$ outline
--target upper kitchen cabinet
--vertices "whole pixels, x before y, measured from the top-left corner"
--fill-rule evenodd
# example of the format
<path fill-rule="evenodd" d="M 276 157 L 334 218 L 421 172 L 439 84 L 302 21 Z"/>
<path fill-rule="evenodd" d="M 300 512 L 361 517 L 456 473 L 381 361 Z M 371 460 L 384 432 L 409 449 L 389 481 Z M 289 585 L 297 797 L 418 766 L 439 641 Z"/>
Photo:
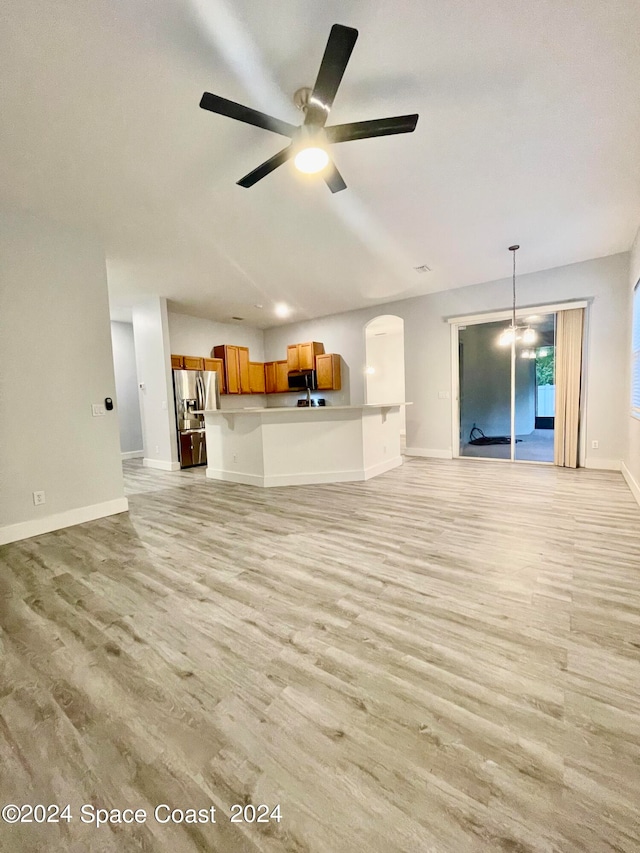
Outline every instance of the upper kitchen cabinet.
<path fill-rule="evenodd" d="M 276 361 L 265 362 L 264 366 L 265 380 L 265 393 L 275 393 L 276 389 Z"/>
<path fill-rule="evenodd" d="M 249 362 L 248 370 L 249 370 L 250 393 L 265 393 L 266 389 L 265 384 L 265 365 L 261 362 Z"/>
<path fill-rule="evenodd" d="M 323 354 L 316 355 L 316 364 L 317 386 L 317 390 L 341 390 L 341 359 L 339 354 Z"/>
<path fill-rule="evenodd" d="M 264 364 L 265 380 L 265 389 L 266 393 L 289 393 L 288 378 L 288 362 L 284 360 L 278 361 L 267 362 Z"/>
<path fill-rule="evenodd" d="M 288 365 L 288 361 L 283 360 L 275 362 L 275 393 L 289 393 L 288 374 L 289 369 Z"/>
<path fill-rule="evenodd" d="M 240 393 L 251 393 L 251 389 L 249 365 L 249 351 L 248 347 L 242 347 L 238 346 L 239 371 L 240 373 Z"/>
<path fill-rule="evenodd" d="M 225 393 L 232 394 L 250 394 L 249 359 L 249 351 L 247 347 L 241 347 L 234 345 L 221 345 L 213 347 L 212 356 L 222 360 L 224 365 L 224 381 Z"/>
<path fill-rule="evenodd" d="M 189 370 L 204 370 L 204 359 L 200 357 L 188 356 L 183 356 L 183 363 L 184 369 Z"/>
<path fill-rule="evenodd" d="M 171 354 L 171 365 L 172 369 L 184 369 L 184 355 L 177 355 Z"/>
<path fill-rule="evenodd" d="M 319 354 L 324 353 L 324 344 L 317 342 L 308 342 L 289 345 L 287 349 L 287 362 L 289 371 L 311 369 L 315 369 L 315 357 Z"/>

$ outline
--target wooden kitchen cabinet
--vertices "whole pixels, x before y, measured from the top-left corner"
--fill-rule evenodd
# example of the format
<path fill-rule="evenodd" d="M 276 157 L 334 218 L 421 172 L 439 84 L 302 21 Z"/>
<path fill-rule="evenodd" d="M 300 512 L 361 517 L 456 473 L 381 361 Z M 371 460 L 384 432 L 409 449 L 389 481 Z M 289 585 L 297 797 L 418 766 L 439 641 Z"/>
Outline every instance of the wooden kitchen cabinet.
<path fill-rule="evenodd" d="M 265 372 L 265 389 L 266 393 L 289 393 L 288 380 L 288 361 L 283 360 L 279 361 L 266 362 L 264 366 Z"/>
<path fill-rule="evenodd" d="M 265 383 L 265 391 L 267 394 L 276 392 L 276 361 L 264 363 Z"/>
<path fill-rule="evenodd" d="M 184 369 L 184 356 L 180 355 L 176 355 L 172 354 L 171 357 L 171 365 L 172 369 Z"/>
<path fill-rule="evenodd" d="M 184 369 L 189 370 L 204 370 L 204 359 L 200 357 L 188 356 L 184 356 L 183 359 Z"/>
<path fill-rule="evenodd" d="M 249 375 L 250 393 L 265 393 L 266 389 L 265 376 L 265 364 L 260 362 L 249 362 Z"/>
<path fill-rule="evenodd" d="M 291 371 L 300 369 L 299 364 L 299 348 L 297 344 L 288 345 L 287 350 L 287 356 L 288 370 L 292 370 Z"/>
<path fill-rule="evenodd" d="M 247 347 L 241 347 L 234 345 L 221 345 L 213 347 L 212 354 L 214 358 L 222 359 L 224 366 L 224 378 L 225 394 L 237 394 L 250 393 L 249 362 L 249 351 Z"/>
<path fill-rule="evenodd" d="M 215 371 L 218 375 L 218 387 L 220 393 L 225 393 L 224 361 L 220 358 L 204 358 L 204 370 Z"/>
<path fill-rule="evenodd" d="M 275 361 L 276 383 L 275 393 L 289 393 L 288 378 L 288 371 L 289 373 L 288 361 Z"/>
<path fill-rule="evenodd" d="M 315 359 L 316 355 L 324 353 L 324 344 L 317 342 L 305 342 L 307 343 L 294 344 L 287 346 L 287 362 L 289 371 L 311 369 L 315 369 Z"/>
<path fill-rule="evenodd" d="M 240 384 L 240 393 L 243 394 L 251 393 L 251 387 L 249 365 L 249 348 L 237 346 L 238 353 Z"/>
<path fill-rule="evenodd" d="M 317 385 L 317 390 L 341 390 L 341 359 L 339 354 L 317 354 L 316 359 Z"/>
<path fill-rule="evenodd" d="M 224 381 L 225 393 L 230 394 L 240 394 L 240 383 L 239 360 L 237 347 L 232 345 L 221 345 L 213 347 L 211 355 L 216 358 L 222 360 L 224 367 Z"/>

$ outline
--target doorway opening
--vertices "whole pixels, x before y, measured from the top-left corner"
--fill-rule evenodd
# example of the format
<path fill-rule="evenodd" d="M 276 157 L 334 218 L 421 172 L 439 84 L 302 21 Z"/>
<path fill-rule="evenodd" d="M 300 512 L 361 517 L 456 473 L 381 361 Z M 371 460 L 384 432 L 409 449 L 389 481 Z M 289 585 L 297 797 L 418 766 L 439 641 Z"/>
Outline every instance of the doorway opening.
<path fill-rule="evenodd" d="M 369 322 L 365 327 L 365 398 L 367 403 L 388 403 L 405 402 L 405 366 L 404 319 L 394 315 L 380 315 Z M 401 435 L 406 435 L 405 408 L 401 406 L 400 413 Z"/>

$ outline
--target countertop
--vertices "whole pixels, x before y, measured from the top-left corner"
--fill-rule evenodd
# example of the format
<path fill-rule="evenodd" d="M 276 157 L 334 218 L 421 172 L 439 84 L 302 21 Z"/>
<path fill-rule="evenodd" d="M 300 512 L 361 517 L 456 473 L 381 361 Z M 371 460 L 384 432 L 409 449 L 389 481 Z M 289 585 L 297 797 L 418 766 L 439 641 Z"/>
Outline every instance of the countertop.
<path fill-rule="evenodd" d="M 220 409 L 198 410 L 194 414 L 216 414 L 227 415 L 232 414 L 237 415 L 248 414 L 290 413 L 327 412 L 345 410 L 363 410 L 397 408 L 404 406 L 412 405 L 411 402 L 401 402 L 349 405 L 325 406 L 313 406 L 309 407 L 305 406 L 269 407 L 247 407 L 235 409 Z"/>

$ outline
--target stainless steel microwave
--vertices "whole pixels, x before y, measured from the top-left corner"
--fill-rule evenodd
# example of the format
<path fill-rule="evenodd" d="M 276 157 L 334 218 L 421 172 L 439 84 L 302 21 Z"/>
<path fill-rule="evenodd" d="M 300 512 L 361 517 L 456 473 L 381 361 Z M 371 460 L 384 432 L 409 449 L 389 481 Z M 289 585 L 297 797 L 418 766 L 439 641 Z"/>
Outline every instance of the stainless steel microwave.
<path fill-rule="evenodd" d="M 290 390 L 304 390 L 308 389 L 312 390 L 316 390 L 317 387 L 316 370 L 299 370 L 297 371 L 290 371 L 288 374 L 288 386 Z"/>

